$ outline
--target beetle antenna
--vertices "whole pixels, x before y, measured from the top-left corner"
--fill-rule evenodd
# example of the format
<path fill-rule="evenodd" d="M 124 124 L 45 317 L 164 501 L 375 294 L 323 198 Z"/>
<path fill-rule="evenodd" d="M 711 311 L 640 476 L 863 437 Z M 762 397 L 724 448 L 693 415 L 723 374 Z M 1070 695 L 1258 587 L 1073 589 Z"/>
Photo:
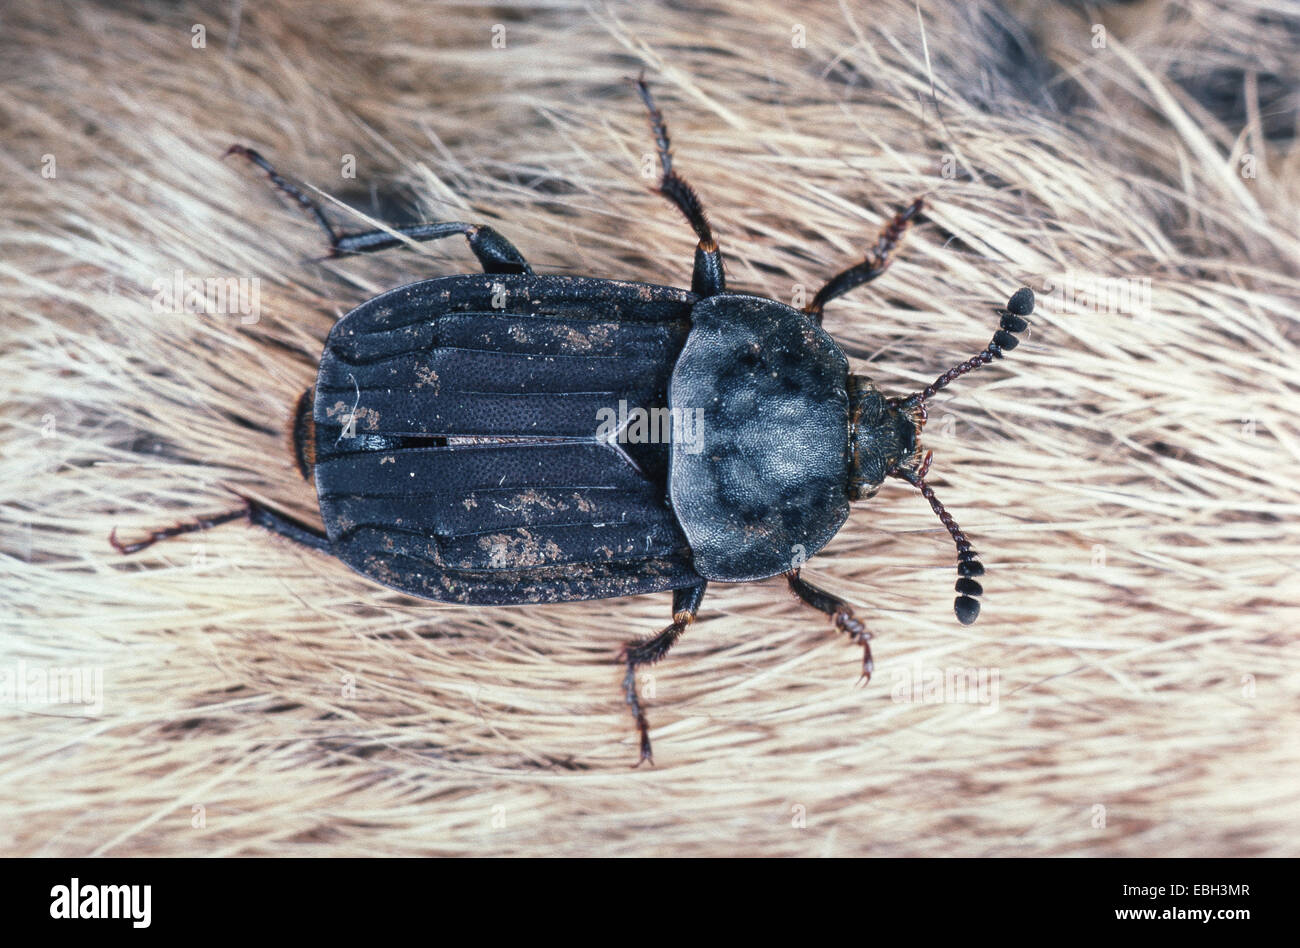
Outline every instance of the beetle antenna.
<path fill-rule="evenodd" d="M 984 575 L 984 568 L 967 537 L 924 479 L 924 471 L 919 472 L 904 468 L 897 468 L 891 473 L 906 480 L 919 489 L 952 537 L 958 552 L 958 578 L 955 588 L 959 594 L 954 601 L 955 614 L 963 625 L 972 624 L 979 615 L 980 604 L 977 598 L 983 591 L 981 584 L 973 577 Z"/>
<path fill-rule="evenodd" d="M 1032 314 L 1034 305 L 1034 294 L 1028 287 L 1022 287 L 1011 297 L 1006 306 L 995 311 L 1000 317 L 1000 327 L 984 350 L 976 356 L 951 368 L 924 389 L 901 400 L 899 404 L 903 408 L 924 408 L 925 402 L 956 379 L 1003 356 L 1004 352 L 1013 350 L 1020 342 L 1015 334 L 1023 331 L 1030 325 L 1024 317 Z"/>

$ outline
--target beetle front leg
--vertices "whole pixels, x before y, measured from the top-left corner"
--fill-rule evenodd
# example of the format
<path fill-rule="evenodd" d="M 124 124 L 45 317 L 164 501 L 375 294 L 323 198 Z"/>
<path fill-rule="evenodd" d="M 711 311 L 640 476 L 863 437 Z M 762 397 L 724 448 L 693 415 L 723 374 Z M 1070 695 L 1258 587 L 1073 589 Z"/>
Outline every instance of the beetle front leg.
<path fill-rule="evenodd" d="M 867 631 L 863 622 L 855 617 L 852 609 L 847 602 L 803 580 L 797 569 L 784 573 L 792 592 L 804 602 L 831 617 L 837 629 L 848 634 L 853 642 L 861 644 L 864 650 L 862 677 L 864 684 L 870 681 L 873 669 L 873 663 L 870 646 L 871 634 Z"/>
<path fill-rule="evenodd" d="M 642 74 L 635 82 L 639 93 L 648 111 L 662 173 L 658 192 L 674 204 L 684 215 L 698 237 L 692 281 L 692 291 L 701 297 L 722 293 L 725 289 L 722 257 L 698 195 L 692 187 L 673 170 L 670 141 L 663 115 L 656 106 Z"/>
<path fill-rule="evenodd" d="M 822 311 L 827 302 L 879 277 L 891 264 L 893 251 L 924 206 L 924 198 L 918 198 L 894 216 L 881 232 L 875 245 L 862 262 L 841 272 L 829 280 L 818 292 L 804 310 L 819 325 L 822 320 Z"/>
<path fill-rule="evenodd" d="M 627 643 L 620 657 L 628 665 L 624 680 L 625 701 L 631 709 L 638 729 L 640 744 L 639 758 L 636 767 L 648 760 L 653 765 L 652 750 L 648 732 L 649 728 L 636 688 L 636 671 L 638 667 L 655 663 L 664 657 L 687 627 L 694 622 L 708 583 L 702 583 L 696 586 L 673 590 L 673 623 L 652 638 Z"/>
<path fill-rule="evenodd" d="M 240 155 L 264 171 L 274 186 L 309 212 L 325 233 L 330 243 L 331 256 L 376 252 L 402 246 L 409 242 L 424 242 L 462 234 L 486 273 L 532 273 L 531 268 L 523 256 L 510 242 L 491 227 L 460 222 L 431 222 L 349 234 L 342 233 L 335 228 L 318 203 L 280 173 L 256 151 L 241 145 L 232 145 L 225 153 Z"/>

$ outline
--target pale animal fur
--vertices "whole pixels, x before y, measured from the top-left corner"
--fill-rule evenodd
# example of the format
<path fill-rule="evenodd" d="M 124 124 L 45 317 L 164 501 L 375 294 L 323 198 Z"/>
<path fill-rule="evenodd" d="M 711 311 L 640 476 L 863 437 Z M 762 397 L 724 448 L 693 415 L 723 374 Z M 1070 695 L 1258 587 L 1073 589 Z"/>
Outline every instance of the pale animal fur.
<path fill-rule="evenodd" d="M 2 656 L 5 675 L 81 668 L 103 674 L 100 710 L 11 696 L 0 726 L 0 847 L 6 854 L 730 854 L 765 855 L 1300 854 L 1298 341 L 1300 152 L 1294 146 L 1296 4 L 1264 24 L 1251 4 L 1186 3 L 1101 9 L 1100 34 L 1078 4 L 789 3 L 719 0 L 705 12 L 649 4 L 431 7 L 388 0 L 264 5 L 44 4 L 27 0 L 0 13 L 0 287 Z M 123 558 L 106 539 L 230 508 L 233 488 L 307 519 L 316 516 L 313 489 L 296 475 L 285 432 L 332 323 L 355 304 L 399 282 L 475 269 L 461 240 L 322 264 L 322 234 L 225 147 L 245 142 L 318 191 L 340 224 L 357 230 L 403 201 L 418 217 L 492 222 L 539 270 L 688 285 L 693 236 L 644 175 L 653 142 L 628 78 L 644 68 L 668 120 L 679 169 L 701 194 L 727 256 L 730 287 L 789 300 L 860 258 L 894 210 L 925 194 L 929 210 L 883 279 L 827 306 L 826 327 L 884 390 L 905 394 L 983 348 L 996 325 L 992 310 L 1024 283 L 1041 294 L 1023 345 L 934 399 L 927 431 L 936 489 L 986 560 L 984 614 L 968 629 L 953 618 L 954 549 L 921 497 L 899 481 L 859 508 L 806 577 L 852 601 L 875 634 L 876 680 L 857 689 L 859 652 L 776 581 L 710 588 L 698 621 L 652 676 L 656 766 L 633 770 L 635 733 L 620 693 L 619 647 L 668 623 L 671 597 L 481 610 L 421 602 L 383 589 L 334 561 L 237 522 Z M 189 276 L 258 279 L 258 319 L 156 312 L 154 282 Z M 917 670 L 997 673 L 997 707 L 912 700 L 906 678 Z M 1063 308 L 1042 290 L 1067 278 L 1138 290 L 1114 312 Z M 1215 70 L 1243 95 L 1237 124 L 1206 104 L 1196 70 Z"/>

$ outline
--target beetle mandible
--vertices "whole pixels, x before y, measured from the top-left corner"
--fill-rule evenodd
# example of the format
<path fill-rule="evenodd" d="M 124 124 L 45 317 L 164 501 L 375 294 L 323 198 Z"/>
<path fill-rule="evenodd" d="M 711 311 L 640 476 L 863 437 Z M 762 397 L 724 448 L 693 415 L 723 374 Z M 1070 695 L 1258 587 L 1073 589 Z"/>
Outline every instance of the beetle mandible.
<path fill-rule="evenodd" d="M 109 542 L 129 554 L 163 539 L 247 517 L 250 522 L 338 559 L 373 580 L 416 597 L 449 602 L 500 605 L 598 599 L 672 590 L 672 622 L 660 634 L 625 645 L 623 689 L 640 737 L 639 763 L 652 759 L 649 728 L 636 685 L 636 669 L 662 659 L 697 615 L 708 581 L 754 581 L 783 574 L 792 592 L 863 648 L 863 677 L 871 676 L 870 632 L 845 601 L 801 579 L 800 567 L 838 532 L 855 500 L 870 498 L 892 476 L 919 488 L 957 547 L 956 616 L 965 625 L 977 619 L 983 567 L 970 542 L 925 480 L 932 456 L 920 447 L 928 400 L 951 382 L 1014 349 L 1033 309 L 1033 292 L 1021 287 L 998 313 L 1000 325 L 984 350 L 911 395 L 887 397 L 865 375 L 851 374 L 846 356 L 820 325 L 825 304 L 881 275 L 924 204 L 920 197 L 893 217 L 863 261 L 830 278 L 802 311 L 770 299 L 726 291 L 722 255 L 696 191 L 673 169 L 668 130 L 642 76 L 634 82 L 649 115 L 662 175 L 657 190 L 682 212 L 697 236 L 691 289 L 578 276 L 536 275 L 516 247 L 489 226 L 436 221 L 363 233 L 341 234 L 315 202 L 250 147 L 231 146 L 312 215 L 327 235 L 332 256 L 372 252 L 457 235 L 464 236 L 485 273 L 422 280 L 369 299 L 338 320 L 327 338 L 316 382 L 298 401 L 293 431 L 298 467 L 316 482 L 323 532 L 247 498 L 239 508 L 156 531 L 136 543 Z M 646 417 L 677 423 L 669 438 L 643 436 Z"/>

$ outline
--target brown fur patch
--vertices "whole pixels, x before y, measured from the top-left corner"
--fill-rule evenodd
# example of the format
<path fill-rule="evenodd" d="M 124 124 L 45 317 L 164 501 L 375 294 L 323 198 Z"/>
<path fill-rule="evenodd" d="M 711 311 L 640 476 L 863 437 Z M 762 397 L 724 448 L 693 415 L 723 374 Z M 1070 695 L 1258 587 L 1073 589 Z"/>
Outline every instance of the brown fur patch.
<path fill-rule="evenodd" d="M 298 469 L 305 481 L 310 479 L 316 462 L 316 429 L 313 416 L 314 396 L 314 387 L 308 387 L 300 396 L 294 411 L 294 423 L 292 429 L 292 445 Z"/>

